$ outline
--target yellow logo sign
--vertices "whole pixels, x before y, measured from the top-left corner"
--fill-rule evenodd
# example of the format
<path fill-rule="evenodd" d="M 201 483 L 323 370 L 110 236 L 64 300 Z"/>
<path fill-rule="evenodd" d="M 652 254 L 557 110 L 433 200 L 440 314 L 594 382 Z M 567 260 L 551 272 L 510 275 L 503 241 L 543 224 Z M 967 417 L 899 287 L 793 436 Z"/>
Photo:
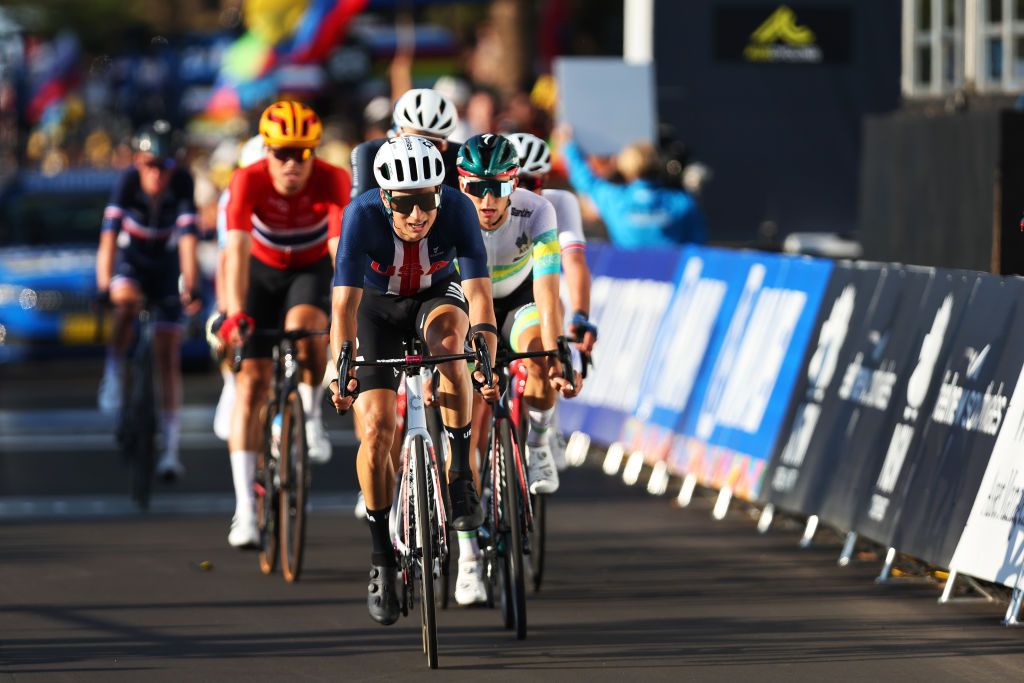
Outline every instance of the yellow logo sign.
<path fill-rule="evenodd" d="M 750 62 L 775 62 L 814 63 L 822 61 L 822 50 L 815 44 L 816 36 L 810 28 L 798 24 L 796 13 L 789 6 L 781 5 L 751 34 L 751 43 L 744 49 L 744 57 Z"/>

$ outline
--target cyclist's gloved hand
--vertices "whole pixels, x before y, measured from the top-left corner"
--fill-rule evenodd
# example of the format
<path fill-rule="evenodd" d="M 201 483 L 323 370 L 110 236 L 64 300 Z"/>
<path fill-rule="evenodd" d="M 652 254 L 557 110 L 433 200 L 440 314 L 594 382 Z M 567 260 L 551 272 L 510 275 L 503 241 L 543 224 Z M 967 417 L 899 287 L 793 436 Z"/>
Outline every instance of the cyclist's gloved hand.
<path fill-rule="evenodd" d="M 577 309 L 570 320 L 569 329 L 573 339 L 577 342 L 580 351 L 585 354 L 591 353 L 598 336 L 598 331 L 596 325 L 589 321 L 587 313 Z"/>
<path fill-rule="evenodd" d="M 221 353 L 224 348 L 224 341 L 220 338 L 219 333 L 223 323 L 226 319 L 226 313 L 219 311 L 210 315 L 206 323 L 205 328 L 206 338 L 211 348 L 217 353 Z"/>
<path fill-rule="evenodd" d="M 241 311 L 240 311 L 227 317 L 220 326 L 219 335 L 221 339 L 230 344 L 237 345 L 241 344 L 244 340 L 245 335 L 249 334 L 255 327 L 254 318 Z"/>
<path fill-rule="evenodd" d="M 571 367 L 567 370 L 572 373 L 572 384 L 564 377 L 565 373 L 560 362 L 553 359 L 549 362 L 548 371 L 548 380 L 550 385 L 556 392 L 564 398 L 572 398 L 578 395 L 582 389 L 583 381 L 581 374 Z"/>

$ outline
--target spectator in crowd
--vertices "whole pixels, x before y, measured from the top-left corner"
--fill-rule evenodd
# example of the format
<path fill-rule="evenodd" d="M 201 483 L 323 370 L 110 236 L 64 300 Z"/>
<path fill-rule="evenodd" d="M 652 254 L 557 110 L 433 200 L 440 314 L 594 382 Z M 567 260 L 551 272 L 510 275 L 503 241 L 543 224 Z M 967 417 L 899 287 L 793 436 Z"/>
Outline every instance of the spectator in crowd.
<path fill-rule="evenodd" d="M 693 197 L 681 188 L 664 186 L 661 181 L 663 171 L 658 152 L 651 143 L 635 143 L 624 148 L 617 157 L 616 166 L 625 184 L 617 184 L 600 177 L 592 171 L 578 145 L 572 140 L 570 127 L 562 126 L 555 132 L 563 154 L 570 182 L 579 192 L 587 195 L 596 206 L 608 230 L 611 240 L 615 245 L 626 248 L 653 247 L 706 242 L 707 232 L 704 216 Z"/>

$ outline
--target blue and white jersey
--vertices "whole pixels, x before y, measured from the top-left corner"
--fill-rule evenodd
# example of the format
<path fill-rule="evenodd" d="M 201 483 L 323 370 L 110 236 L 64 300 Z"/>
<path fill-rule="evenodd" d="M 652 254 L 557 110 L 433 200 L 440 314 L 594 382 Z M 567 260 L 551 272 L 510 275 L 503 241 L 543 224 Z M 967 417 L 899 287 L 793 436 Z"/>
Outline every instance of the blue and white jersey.
<path fill-rule="evenodd" d="M 334 286 L 367 287 L 388 294 L 406 296 L 415 294 L 456 273 L 456 258 L 461 279 L 488 277 L 487 256 L 473 203 L 459 191 L 446 186 L 441 186 L 441 202 L 435 221 L 426 237 L 416 242 L 405 242 L 394 233 L 392 222 L 377 189 L 368 190 L 352 201 L 345 209 L 336 261 Z"/>

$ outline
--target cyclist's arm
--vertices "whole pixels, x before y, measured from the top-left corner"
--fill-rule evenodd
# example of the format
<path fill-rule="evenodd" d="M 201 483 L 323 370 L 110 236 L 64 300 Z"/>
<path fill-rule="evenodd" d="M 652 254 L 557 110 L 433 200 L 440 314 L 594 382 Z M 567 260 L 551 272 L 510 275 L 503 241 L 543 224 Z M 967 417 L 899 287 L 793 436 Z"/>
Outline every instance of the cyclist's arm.
<path fill-rule="evenodd" d="M 469 308 L 470 325 L 488 324 L 496 328 L 496 318 L 494 312 L 492 290 L 490 276 L 462 280 L 462 284 Z M 497 335 L 484 330 L 483 335 L 488 347 L 489 354 L 493 364 L 497 347 Z"/>
<path fill-rule="evenodd" d="M 223 303 L 228 316 L 244 313 L 249 281 L 249 263 L 252 244 L 251 230 L 253 205 L 246 195 L 248 194 L 243 173 L 235 173 L 231 181 L 229 202 L 226 210 L 227 230 L 225 250 L 225 299 Z"/>
<path fill-rule="evenodd" d="M 373 162 L 377 151 L 385 140 L 381 139 L 363 142 L 354 148 L 351 155 L 351 165 L 352 171 L 350 196 L 352 200 L 366 191 L 377 187 L 373 172 Z"/>
<path fill-rule="evenodd" d="M 340 355 L 343 342 L 348 341 L 354 342 L 357 336 L 358 327 L 357 322 L 357 313 L 363 292 L 362 287 L 340 286 L 334 286 L 332 293 L 332 319 L 330 331 L 330 339 L 333 359 L 337 359 Z"/>
<path fill-rule="evenodd" d="M 534 299 L 540 316 L 542 342 L 545 349 L 550 350 L 557 348 L 557 338 L 560 333 L 563 318 L 559 293 L 559 276 L 561 269 L 560 249 L 556 231 L 553 227 L 556 221 L 554 207 L 547 200 L 535 212 L 535 228 L 531 236 L 532 246 L 532 262 Z"/>
<path fill-rule="evenodd" d="M 541 328 L 541 338 L 545 350 L 555 350 L 557 346 L 557 338 L 560 333 L 564 316 L 559 295 L 559 277 L 556 273 L 538 276 L 535 274 L 533 284 L 534 299 L 540 316 Z"/>
<path fill-rule="evenodd" d="M 198 232 L 197 227 L 197 211 L 194 199 L 194 180 L 188 175 L 183 173 L 176 178 L 178 202 L 176 221 L 176 229 L 179 233 L 179 259 L 184 288 L 184 291 L 190 295 L 199 290 L 199 275 L 197 251 Z"/>
<path fill-rule="evenodd" d="M 127 174 L 122 174 L 112 192 L 110 200 L 104 210 L 99 245 L 97 253 L 96 278 L 97 292 L 107 292 L 112 278 L 117 247 L 117 237 L 121 229 L 128 190 Z"/>
<path fill-rule="evenodd" d="M 562 251 L 562 267 L 565 274 L 569 301 L 572 311 L 580 311 L 589 315 L 590 305 L 590 296 L 591 276 L 585 255 L 585 251 L 581 248 Z"/>

